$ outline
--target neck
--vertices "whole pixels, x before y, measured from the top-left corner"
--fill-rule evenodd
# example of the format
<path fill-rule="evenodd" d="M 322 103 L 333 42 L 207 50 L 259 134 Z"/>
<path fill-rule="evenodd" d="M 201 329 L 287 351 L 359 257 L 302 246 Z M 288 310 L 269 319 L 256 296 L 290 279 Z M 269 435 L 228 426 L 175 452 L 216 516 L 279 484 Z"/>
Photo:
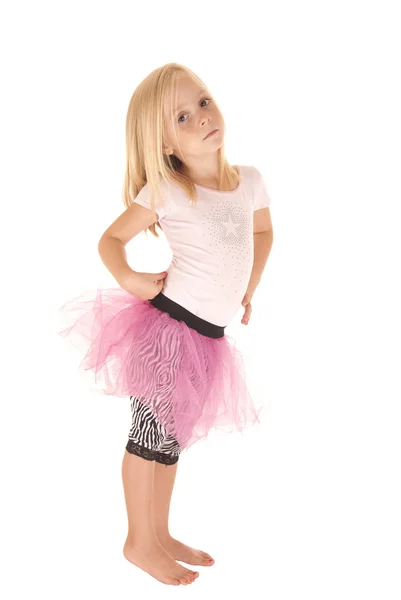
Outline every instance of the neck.
<path fill-rule="evenodd" d="M 183 163 L 181 170 L 187 176 L 195 183 L 203 184 L 200 182 L 214 182 L 217 186 L 219 179 L 219 172 L 217 155 L 214 155 L 192 161 L 187 161 L 187 163 Z"/>

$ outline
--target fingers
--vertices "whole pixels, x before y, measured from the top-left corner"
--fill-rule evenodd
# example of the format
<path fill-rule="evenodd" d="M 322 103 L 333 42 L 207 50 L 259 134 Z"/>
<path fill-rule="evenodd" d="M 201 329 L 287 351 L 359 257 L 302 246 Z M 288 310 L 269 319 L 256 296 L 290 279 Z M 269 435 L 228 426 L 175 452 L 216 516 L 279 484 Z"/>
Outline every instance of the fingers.
<path fill-rule="evenodd" d="M 150 279 L 157 284 L 158 284 L 165 279 L 168 274 L 165 270 L 164 272 L 156 273 L 145 273 L 146 276 Z"/>
<path fill-rule="evenodd" d="M 251 303 L 250 303 L 246 305 L 246 306 L 243 317 L 241 321 L 244 324 L 248 324 L 251 314 L 252 308 Z"/>

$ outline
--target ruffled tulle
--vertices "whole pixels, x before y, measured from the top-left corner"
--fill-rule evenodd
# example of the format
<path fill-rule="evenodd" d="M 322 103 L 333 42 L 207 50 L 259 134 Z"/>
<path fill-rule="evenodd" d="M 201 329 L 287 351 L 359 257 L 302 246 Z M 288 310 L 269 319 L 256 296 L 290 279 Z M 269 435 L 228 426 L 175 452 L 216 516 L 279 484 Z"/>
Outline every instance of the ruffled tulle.
<path fill-rule="evenodd" d="M 79 367 L 90 374 L 90 386 L 98 392 L 119 397 L 136 396 L 151 409 L 154 415 L 165 428 L 179 443 L 182 449 L 188 448 L 196 441 L 206 437 L 212 427 L 227 431 L 239 431 L 259 421 L 259 416 L 263 406 L 256 408 L 247 389 L 244 363 L 242 355 L 235 345 L 235 341 L 227 334 L 217 339 L 206 337 L 190 327 L 183 321 L 179 321 L 145 301 L 135 297 L 122 288 L 112 288 L 86 292 L 63 305 L 60 310 L 61 316 L 68 326 L 57 334 L 68 339 L 84 355 Z"/>

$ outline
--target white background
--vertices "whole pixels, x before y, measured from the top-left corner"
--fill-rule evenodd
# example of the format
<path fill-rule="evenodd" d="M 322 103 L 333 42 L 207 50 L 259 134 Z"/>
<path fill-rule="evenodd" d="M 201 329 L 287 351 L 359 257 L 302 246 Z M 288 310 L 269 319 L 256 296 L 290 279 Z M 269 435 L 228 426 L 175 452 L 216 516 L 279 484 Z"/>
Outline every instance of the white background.
<path fill-rule="evenodd" d="M 2 597 L 88 600 L 192 596 L 317 600 L 401 598 L 400 565 L 400 411 L 400 147 L 400 23 L 395 2 L 192 2 L 80 2 L 6 2 L 1 7 L 2 92 L 1 96 L 2 294 L 3 359 L 1 439 L 2 475 Z M 213 434 L 181 457 L 171 507 L 171 533 L 183 542 L 210 553 L 216 561 L 213 567 L 198 568 L 201 576 L 184 590 L 162 584 L 125 560 L 121 551 L 128 528 L 120 470 L 130 422 L 129 401 L 92 392 L 77 367 L 80 356 L 59 337 L 59 306 L 85 290 L 117 285 L 97 254 L 97 243 L 104 230 L 124 209 L 121 196 L 125 162 L 125 116 L 134 87 L 153 69 L 172 60 L 187 65 L 206 81 L 227 120 L 226 150 L 229 163 L 254 165 L 264 174 L 272 199 L 273 247 L 260 285 L 253 298 L 253 313 L 248 327 L 241 324 L 242 308 L 227 329 L 246 358 L 251 393 L 266 403 L 262 424 L 242 434 Z M 128 260 L 133 269 L 159 272 L 168 267 L 171 257 L 165 241 L 142 234 L 127 245 Z"/>

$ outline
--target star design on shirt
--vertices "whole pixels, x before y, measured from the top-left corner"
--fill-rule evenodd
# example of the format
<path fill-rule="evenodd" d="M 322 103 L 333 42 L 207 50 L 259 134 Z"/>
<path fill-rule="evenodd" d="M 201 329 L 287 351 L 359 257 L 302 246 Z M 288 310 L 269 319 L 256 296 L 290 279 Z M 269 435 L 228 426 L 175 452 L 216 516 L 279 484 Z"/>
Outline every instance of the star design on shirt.
<path fill-rule="evenodd" d="M 244 239 L 244 229 L 246 222 L 244 214 L 236 212 L 234 221 L 233 215 L 234 217 L 233 211 L 229 210 L 225 210 L 219 214 L 214 216 L 213 221 L 217 227 L 216 238 L 225 243 L 233 244 L 237 245 L 243 243 Z"/>
<path fill-rule="evenodd" d="M 215 244 L 222 244 L 225 249 L 231 248 L 232 250 L 241 251 L 245 244 L 249 243 L 249 238 L 252 237 L 251 231 L 252 227 L 252 220 L 245 209 L 240 206 L 224 206 L 220 203 L 212 206 L 207 215 L 207 219 L 209 223 L 209 231 L 211 238 Z"/>
<path fill-rule="evenodd" d="M 237 230 L 241 227 L 243 223 L 241 222 L 237 222 L 233 221 L 231 213 L 229 213 L 228 218 L 228 219 L 224 221 L 220 221 L 220 224 L 226 228 L 226 231 L 223 238 L 227 238 L 232 234 L 238 239 L 240 237 Z"/>

